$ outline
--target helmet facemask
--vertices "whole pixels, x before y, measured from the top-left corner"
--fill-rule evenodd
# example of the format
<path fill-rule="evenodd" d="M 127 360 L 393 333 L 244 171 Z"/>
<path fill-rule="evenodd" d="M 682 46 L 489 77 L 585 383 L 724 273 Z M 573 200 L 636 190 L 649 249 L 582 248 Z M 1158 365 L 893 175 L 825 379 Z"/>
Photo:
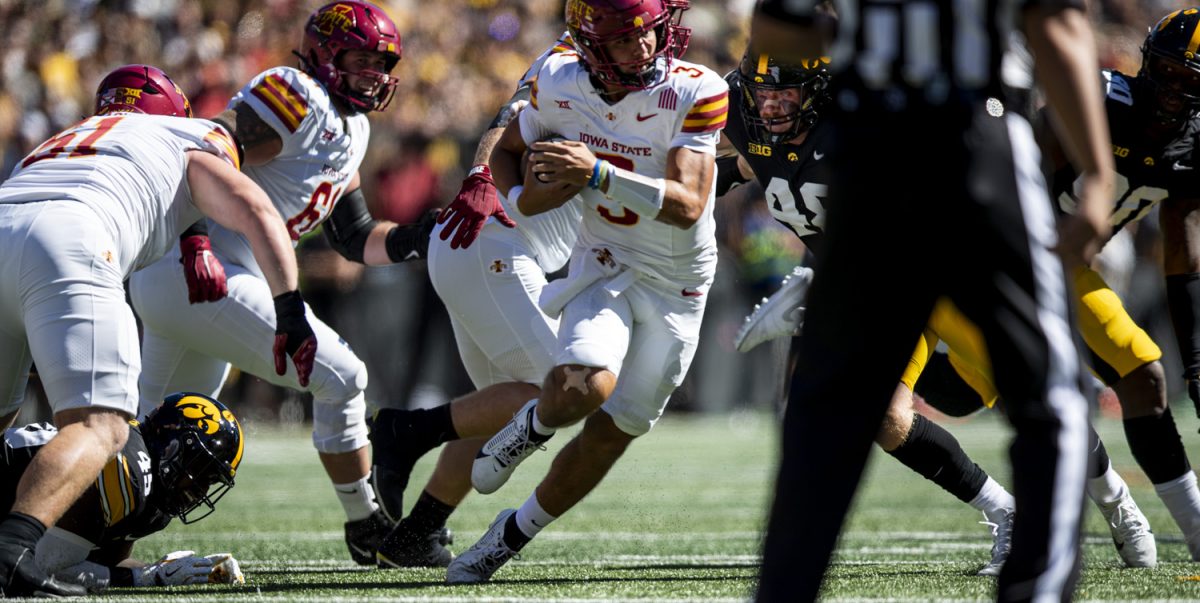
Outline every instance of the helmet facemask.
<path fill-rule="evenodd" d="M 162 512 L 178 517 L 183 524 L 194 523 L 214 512 L 216 503 L 234 484 L 234 469 L 208 449 L 197 430 L 188 429 L 183 431 L 169 442 L 159 460 L 156 489 L 161 495 L 157 501 Z M 191 514 L 202 506 L 206 507 L 197 515 Z"/>
<path fill-rule="evenodd" d="M 150 502 L 162 512 L 178 518 L 184 523 L 192 523 L 212 513 L 216 502 L 234 485 L 234 477 L 243 456 L 244 440 L 242 429 L 231 411 L 218 401 L 202 394 L 182 392 L 168 396 L 160 407 L 154 410 L 141 425 L 141 432 L 154 466 L 154 482 L 150 492 Z"/>
<path fill-rule="evenodd" d="M 1154 113 L 1154 118 L 1163 123 L 1176 124 L 1200 114 L 1200 57 L 1194 41 L 1200 33 L 1200 12 L 1196 9 L 1182 9 L 1167 15 L 1151 28 L 1142 46 L 1142 64 L 1137 76 L 1140 90 L 1147 96 Z"/>
<path fill-rule="evenodd" d="M 389 105 L 395 93 L 398 80 L 390 74 L 401 59 L 402 49 L 401 39 L 394 23 L 382 10 L 368 3 L 355 0 L 345 0 L 325 5 L 311 15 L 306 25 L 300 52 L 295 53 L 300 59 L 300 68 L 325 86 L 332 96 L 340 100 L 352 112 L 382 111 Z M 357 50 L 381 53 L 385 59 L 384 71 L 369 69 L 354 71 L 343 68 L 340 63 L 346 51 Z M 361 94 L 350 86 L 348 76 L 365 78 L 377 84 L 373 95 Z"/>
<path fill-rule="evenodd" d="M 622 9 L 613 7 L 604 1 L 568 0 L 566 14 L 568 29 L 581 55 L 583 65 L 599 82 L 633 91 L 647 89 L 662 81 L 670 70 L 672 60 L 683 55 L 690 39 L 690 30 L 679 25 L 682 13 L 689 6 L 685 0 L 648 0 L 642 3 L 648 6 Z M 607 45 L 627 38 L 640 36 L 651 29 L 655 34 L 655 47 L 650 57 L 643 62 L 619 62 L 612 57 Z M 664 69 L 659 69 L 658 58 L 666 58 Z M 640 69 L 633 74 L 627 71 L 640 65 Z"/>
<path fill-rule="evenodd" d="M 748 129 L 748 138 L 755 143 L 770 146 L 787 143 L 811 128 L 819 116 L 819 109 L 827 102 L 829 78 L 825 61 L 820 59 L 808 61 L 801 65 L 781 64 L 764 54 L 755 59 L 747 54 L 743 59 L 738 71 L 741 93 L 739 109 Z M 783 111 L 772 111 L 770 116 L 763 116 L 763 108 L 769 101 L 783 107 Z"/>

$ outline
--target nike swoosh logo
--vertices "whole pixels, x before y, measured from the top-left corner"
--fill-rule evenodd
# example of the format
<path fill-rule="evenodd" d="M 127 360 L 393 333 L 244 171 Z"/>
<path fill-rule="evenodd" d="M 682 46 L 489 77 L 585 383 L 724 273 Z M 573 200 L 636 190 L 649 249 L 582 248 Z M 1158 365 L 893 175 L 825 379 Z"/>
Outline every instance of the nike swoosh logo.
<path fill-rule="evenodd" d="M 639 112 L 636 116 L 636 120 L 640 122 L 643 121 L 647 120 L 656 116 L 658 114 L 656 113 L 643 116 Z"/>
<path fill-rule="evenodd" d="M 682 296 L 689 297 L 699 297 L 703 295 L 703 293 L 698 291 L 690 291 L 686 288 L 681 290 Z"/>
<path fill-rule="evenodd" d="M 165 572 L 166 577 L 171 577 L 183 568 L 181 566 L 177 566 Z"/>
<path fill-rule="evenodd" d="M 815 161 L 819 161 L 824 157 L 824 153 L 820 152 L 813 152 L 813 157 Z"/>
<path fill-rule="evenodd" d="M 1177 161 L 1173 165 L 1173 169 L 1176 171 L 1190 171 L 1194 168 L 1188 165 L 1184 165 Z"/>

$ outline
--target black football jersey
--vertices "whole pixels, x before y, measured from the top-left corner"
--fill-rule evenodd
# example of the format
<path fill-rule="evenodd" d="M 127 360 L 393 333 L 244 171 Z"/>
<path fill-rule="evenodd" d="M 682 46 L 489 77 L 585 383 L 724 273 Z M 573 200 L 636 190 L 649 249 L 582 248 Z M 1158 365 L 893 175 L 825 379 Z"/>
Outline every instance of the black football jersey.
<path fill-rule="evenodd" d="M 129 542 L 161 530 L 170 522 L 170 518 L 146 502 L 154 484 L 151 458 L 136 424 L 131 423 L 129 437 L 123 449 L 107 463 L 95 481 L 68 510 L 60 521 L 59 526 L 97 545 L 101 550 L 110 546 L 124 546 Z M 18 482 L 37 452 L 57 434 L 57 429 L 49 423 L 37 423 L 5 430 L 3 445 L 4 458 L 0 466 L 0 479 L 4 480 L 0 501 L 6 511 L 12 507 Z"/>
<path fill-rule="evenodd" d="M 1200 132 L 1200 118 L 1194 118 L 1185 124 L 1178 134 L 1168 141 L 1151 141 L 1147 135 L 1147 119 L 1152 112 L 1135 106 L 1134 79 L 1117 71 L 1103 70 L 1102 76 L 1106 99 L 1105 106 L 1110 126 L 1116 172 L 1113 211 L 1110 220 L 1114 233 L 1127 224 L 1141 219 L 1157 204 L 1169 198 L 1184 199 L 1200 199 L 1200 175 L 1197 171 L 1195 153 Z M 1074 169 L 1068 165 L 1054 172 L 1052 186 L 1057 205 L 1061 211 L 1073 213 L 1077 205 L 1074 189 L 1077 175 Z M 1153 101 L 1139 98 L 1142 103 Z"/>
<path fill-rule="evenodd" d="M 768 146 L 751 142 L 747 133 L 747 126 L 739 107 L 731 107 L 723 134 L 749 164 L 762 187 L 772 215 L 799 236 L 810 250 L 816 250 L 824 230 L 826 201 L 831 172 L 825 154 L 832 146 L 829 129 L 817 121 L 801 144 L 780 144 Z M 742 93 L 736 72 L 732 72 L 725 77 L 730 87 L 730 99 L 738 99 Z"/>

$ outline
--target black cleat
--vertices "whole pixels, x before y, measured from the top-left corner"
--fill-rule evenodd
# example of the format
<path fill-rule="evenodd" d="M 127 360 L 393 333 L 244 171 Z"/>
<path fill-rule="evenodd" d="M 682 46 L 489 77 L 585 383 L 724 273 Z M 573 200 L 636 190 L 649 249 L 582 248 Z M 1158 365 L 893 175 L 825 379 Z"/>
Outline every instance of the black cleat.
<path fill-rule="evenodd" d="M 376 556 L 380 569 L 421 567 L 438 568 L 447 567 L 455 557 L 445 546 L 453 543 L 453 533 L 444 526 L 430 533 L 424 534 L 416 534 L 411 529 L 411 523 L 403 519 L 379 546 Z"/>
<path fill-rule="evenodd" d="M 40 597 L 49 598 L 83 596 L 88 593 L 82 586 L 60 582 L 44 573 L 35 562 L 33 552 L 29 547 L 11 544 L 0 545 L 0 572 L 6 575 L 2 595 L 6 597 Z"/>
<path fill-rule="evenodd" d="M 393 524 L 381 511 L 377 510 L 371 515 L 361 520 L 345 522 L 344 526 L 346 542 L 353 560 L 360 565 L 375 565 L 376 561 L 375 554 L 384 538 L 392 531 Z"/>

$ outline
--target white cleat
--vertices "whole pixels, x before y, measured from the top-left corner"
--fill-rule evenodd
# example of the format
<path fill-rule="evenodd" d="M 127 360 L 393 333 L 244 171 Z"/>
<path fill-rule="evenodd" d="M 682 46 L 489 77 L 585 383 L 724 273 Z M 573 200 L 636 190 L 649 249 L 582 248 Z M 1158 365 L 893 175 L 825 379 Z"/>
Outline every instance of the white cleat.
<path fill-rule="evenodd" d="M 813 270 L 807 267 L 797 266 L 782 282 L 779 290 L 756 306 L 740 328 L 735 338 L 735 347 L 740 352 L 747 352 L 765 341 L 781 337 L 798 335 L 803 322 L 804 304 L 808 289 L 813 277 Z"/>
<path fill-rule="evenodd" d="M 546 448 L 542 445 L 551 436 L 540 436 L 533 431 L 532 423 L 537 400 L 530 401 L 516 413 L 503 429 L 486 442 L 477 454 L 472 467 L 471 481 L 475 490 L 483 494 L 493 493 L 505 484 L 517 466 L 537 450 Z"/>
<path fill-rule="evenodd" d="M 1101 508 L 1110 529 L 1114 544 L 1125 565 L 1132 568 L 1154 568 L 1157 564 L 1157 556 L 1156 543 L 1148 520 L 1140 510 L 1127 489 L 1112 510 Z"/>
<path fill-rule="evenodd" d="M 978 571 L 976 575 L 983 576 L 998 577 L 1005 562 L 1011 551 L 1014 512 L 1011 508 L 1004 511 L 1002 515 L 997 522 L 988 521 L 985 513 L 985 521 L 979 522 L 990 527 L 993 539 L 993 545 L 991 549 L 991 559 L 985 566 Z"/>
<path fill-rule="evenodd" d="M 448 567 L 446 580 L 447 584 L 475 584 L 489 581 L 492 575 L 511 558 L 519 558 L 519 554 L 508 547 L 503 540 L 504 527 L 509 517 L 517 512 L 513 509 L 502 510 L 491 524 L 487 532 L 473 545 L 452 561 Z"/>

